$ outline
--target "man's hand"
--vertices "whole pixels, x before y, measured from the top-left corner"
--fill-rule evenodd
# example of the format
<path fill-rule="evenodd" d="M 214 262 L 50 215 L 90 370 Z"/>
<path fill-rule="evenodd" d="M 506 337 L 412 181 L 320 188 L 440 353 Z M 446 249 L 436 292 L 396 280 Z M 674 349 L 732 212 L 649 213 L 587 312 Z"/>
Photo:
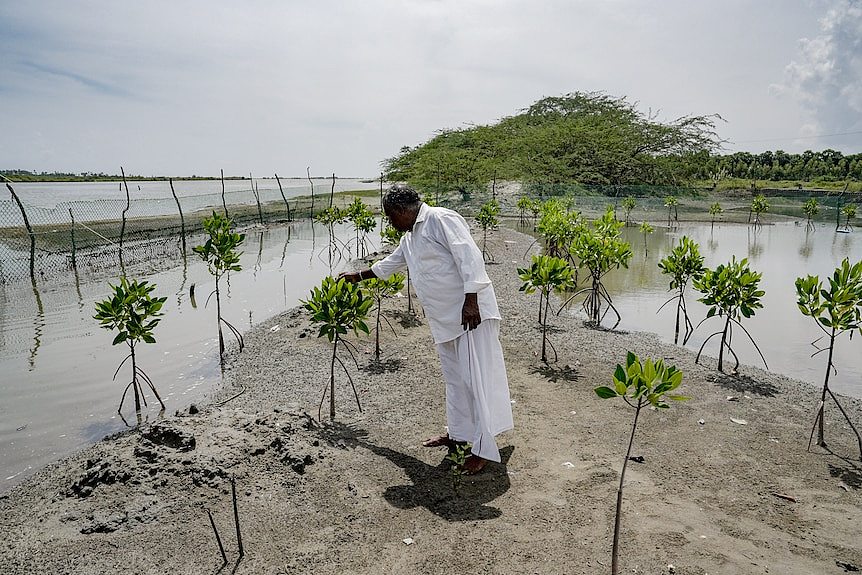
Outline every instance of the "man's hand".
<path fill-rule="evenodd" d="M 339 279 L 343 279 L 348 282 L 352 283 L 356 283 L 361 281 L 361 272 L 343 272 L 339 275 Z"/>
<path fill-rule="evenodd" d="M 476 328 L 482 321 L 479 309 L 477 293 L 466 293 L 462 311 L 462 327 L 468 331 Z"/>

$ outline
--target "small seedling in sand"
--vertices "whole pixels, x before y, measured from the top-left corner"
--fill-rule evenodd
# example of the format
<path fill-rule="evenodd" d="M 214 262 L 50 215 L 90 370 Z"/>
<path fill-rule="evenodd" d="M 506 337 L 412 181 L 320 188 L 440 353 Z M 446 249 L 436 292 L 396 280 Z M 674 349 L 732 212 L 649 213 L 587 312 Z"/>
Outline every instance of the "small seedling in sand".
<path fill-rule="evenodd" d="M 397 293 L 404 287 L 405 277 L 403 274 L 397 273 L 387 279 L 373 278 L 361 281 L 362 289 L 373 299 L 376 304 L 375 348 L 375 361 L 380 362 L 380 340 L 381 318 L 388 324 L 393 333 L 397 335 L 394 328 L 386 317 L 381 314 L 383 299 L 393 296 Z"/>
<path fill-rule="evenodd" d="M 739 365 L 739 360 L 731 345 L 734 324 L 748 336 L 766 366 L 766 360 L 750 334 L 742 324 L 740 319 L 753 317 L 755 309 L 764 307 L 760 300 L 766 293 L 758 287 L 763 274 L 750 271 L 747 258 L 737 262 L 735 255 L 728 264 L 721 264 L 714 270 L 706 269 L 701 278 L 694 280 L 694 287 L 705 295 L 697 300 L 709 306 L 706 318 L 700 322 L 698 326 L 715 315 L 725 318 L 723 330 L 713 333 L 705 339 L 698 352 L 695 362 L 698 362 L 701 354 L 708 341 L 717 335 L 722 335 L 718 358 L 718 369 L 723 372 L 723 361 L 725 348 L 733 355 L 736 362 L 733 371 L 735 372 Z"/>
<path fill-rule="evenodd" d="M 531 294 L 538 290 L 540 294 L 539 303 L 539 322 L 542 327 L 542 337 L 541 360 L 547 364 L 546 345 L 550 343 L 547 339 L 547 320 L 551 291 L 562 292 L 573 288 L 575 284 L 573 273 L 567 262 L 559 258 L 545 255 L 533 255 L 531 268 L 521 268 L 517 269 L 520 279 L 525 282 L 519 289 L 527 294 Z M 551 344 L 552 349 L 556 355 L 556 351 Z"/>
<path fill-rule="evenodd" d="M 129 348 L 129 354 L 121 363 L 114 375 L 114 381 L 120 369 L 127 360 L 131 359 L 132 371 L 132 379 L 124 390 L 118 410 L 120 414 L 127 391 L 132 387 L 134 394 L 136 412 L 141 413 L 141 401 L 146 407 L 146 400 L 141 382 L 146 383 L 155 395 L 164 411 L 165 406 L 149 376 L 138 365 L 136 359 L 136 345 L 141 342 L 154 344 L 153 330 L 160 321 L 159 316 L 164 315 L 160 311 L 167 298 L 152 297 L 151 293 L 157 287 L 145 281 L 129 281 L 123 276 L 118 286 L 110 285 L 114 292 L 111 298 L 96 303 L 96 314 L 93 319 L 98 320 L 101 328 L 118 331 L 113 341 L 113 346 L 125 342 Z"/>
<path fill-rule="evenodd" d="M 358 365 L 347 341 L 342 338 L 350 330 L 356 334 L 360 331 L 369 334 L 369 328 L 365 322 L 368 313 L 374 302 L 371 298 L 365 297 L 360 286 L 341 279 L 336 279 L 326 276 L 320 286 L 313 288 L 309 299 L 302 301 L 304 307 L 310 312 L 313 323 L 320 324 L 318 337 L 326 336 L 332 345 L 332 352 L 330 370 L 330 378 L 328 387 L 330 395 L 330 419 L 335 420 L 335 363 L 339 363 L 346 374 L 352 388 L 360 413 L 362 410 L 358 395 L 351 376 L 343 362 L 337 355 L 339 342 L 343 342 L 347 351 Z M 327 391 L 325 386 L 318 412 L 318 420 L 320 420 L 322 407 Z"/>
<path fill-rule="evenodd" d="M 236 250 L 245 238 L 245 234 L 236 233 L 232 230 L 233 222 L 228 218 L 214 211 L 211 217 L 203 219 L 203 226 L 209 237 L 205 243 L 194 247 L 193 251 L 199 255 L 207 264 L 208 270 L 215 278 L 215 288 L 207 298 L 207 303 L 212 295 L 216 296 L 217 318 L 220 360 L 223 364 L 225 346 L 221 323 L 224 323 L 235 337 L 239 344 L 240 352 L 244 347 L 243 338 L 239 330 L 221 316 L 220 279 L 231 271 L 239 271 L 243 268 L 239 265 L 241 252 Z"/>
<path fill-rule="evenodd" d="M 688 398 L 670 393 L 680 386 L 684 374 L 674 366 L 665 366 L 663 360 L 654 361 L 648 358 L 644 363 L 634 354 L 628 351 L 625 367 L 618 364 L 613 376 L 613 387 L 603 386 L 595 388 L 595 393 L 602 399 L 621 397 L 627 405 L 635 409 L 634 419 L 627 450 L 623 462 L 617 496 L 612 553 L 612 575 L 617 575 L 619 571 L 618 562 L 618 555 L 623 493 L 626 469 L 631 453 L 639 416 L 642 409 L 648 405 L 658 409 L 669 408 L 667 400 L 680 401 Z"/>
<path fill-rule="evenodd" d="M 444 458 L 451 463 L 450 472 L 453 485 L 453 489 L 457 494 L 463 482 L 463 477 L 466 475 L 465 464 L 467 457 L 469 457 L 472 446 L 470 443 L 458 443 L 450 453 Z"/>
<path fill-rule="evenodd" d="M 666 305 L 676 299 L 677 304 L 675 326 L 674 344 L 678 343 L 681 315 L 684 321 L 685 330 L 682 341 L 683 345 L 687 342 L 694 330 L 692 323 L 687 313 L 685 297 L 685 290 L 690 280 L 699 280 L 705 271 L 704 258 L 699 252 L 699 245 L 686 236 L 683 236 L 680 242 L 667 257 L 661 260 L 658 265 L 662 273 L 670 276 L 669 291 L 676 290 L 676 294 L 660 306 L 658 312 Z"/>
<path fill-rule="evenodd" d="M 828 280 L 829 284 L 828 289 L 824 289 L 819 277 L 810 275 L 796 279 L 795 284 L 798 297 L 797 303 L 801 313 L 814 319 L 818 327 L 828 339 L 828 346 L 819 349 L 813 356 L 825 351 L 828 355 L 825 377 L 817 413 L 809 441 L 809 450 L 814 434 L 814 428 L 818 429 L 818 445 L 825 447 L 824 430 L 824 412 L 827 395 L 832 398 L 856 435 L 859 444 L 860 458 L 862 460 L 862 438 L 829 386 L 830 373 L 834 370 L 833 355 L 836 338 L 847 332 L 862 331 L 862 260 L 851 266 L 846 257 Z M 817 347 L 818 338 L 811 344 Z"/>
<path fill-rule="evenodd" d="M 639 229 L 643 235 L 644 243 L 645 254 L 648 254 L 648 236 L 653 233 L 654 233 L 654 229 L 652 225 L 645 221 L 641 223 L 641 224 Z"/>

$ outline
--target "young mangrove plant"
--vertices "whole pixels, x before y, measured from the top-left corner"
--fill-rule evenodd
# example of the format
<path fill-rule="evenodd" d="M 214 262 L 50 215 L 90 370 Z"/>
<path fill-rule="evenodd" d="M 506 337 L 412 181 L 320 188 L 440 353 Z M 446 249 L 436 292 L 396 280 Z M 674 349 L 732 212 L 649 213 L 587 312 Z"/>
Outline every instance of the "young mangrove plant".
<path fill-rule="evenodd" d="M 574 240 L 583 224 L 579 212 L 575 211 L 569 211 L 566 204 L 558 198 L 553 198 L 541 204 L 541 215 L 536 228 L 544 240 L 545 244 L 545 252 L 549 255 L 572 261 L 568 248 Z"/>
<path fill-rule="evenodd" d="M 857 205 L 850 203 L 842 207 L 841 212 L 845 217 L 845 224 L 844 229 L 848 231 L 852 229 L 850 222 L 856 217 L 857 209 Z"/>
<path fill-rule="evenodd" d="M 221 316 L 220 281 L 222 277 L 232 271 L 240 271 L 241 267 L 239 263 L 241 252 L 236 250 L 245 239 L 245 234 L 240 234 L 233 231 L 233 223 L 228 217 L 213 211 L 211 217 L 203 219 L 203 226 L 209 237 L 204 244 L 193 247 L 193 251 L 199 255 L 206 263 L 210 274 L 214 276 L 215 288 L 208 297 L 206 303 L 215 294 L 216 304 L 220 360 L 223 364 L 223 359 L 225 347 L 222 328 L 222 324 L 226 325 L 238 342 L 240 351 L 244 349 L 244 342 L 241 332 Z"/>
<path fill-rule="evenodd" d="M 630 215 L 633 210 L 637 204 L 635 198 L 632 196 L 627 196 L 621 201 L 621 205 L 624 211 L 624 219 L 626 227 L 630 226 Z"/>
<path fill-rule="evenodd" d="M 487 249 L 487 239 L 489 231 L 493 231 L 499 224 L 498 216 L 500 209 L 498 202 L 494 199 L 482 205 L 475 219 L 477 223 L 483 231 L 482 250 L 482 254 L 485 261 L 493 261 L 493 257 Z"/>
<path fill-rule="evenodd" d="M 571 255 L 578 263 L 578 267 L 585 268 L 589 271 L 588 286 L 575 292 L 561 307 L 558 313 L 571 301 L 581 295 L 586 295 L 582 304 L 587 316 L 587 322 L 598 328 L 609 311 L 613 311 L 617 319 L 610 329 L 614 329 L 621 321 L 621 317 L 602 281 L 604 276 L 612 270 L 621 267 L 627 267 L 632 254 L 631 247 L 621 236 L 620 230 L 623 224 L 614 218 L 613 212 L 610 208 L 604 215 L 593 222 L 592 226 L 580 226 L 577 234 L 569 249 Z"/>
<path fill-rule="evenodd" d="M 361 286 L 368 296 L 375 302 L 376 306 L 375 345 L 375 361 L 380 362 L 380 340 L 381 318 L 388 324 L 393 333 L 397 335 L 394 328 L 386 317 L 382 315 L 382 303 L 385 298 L 390 297 L 397 293 L 404 287 L 405 281 L 405 275 L 397 273 L 386 279 L 374 278 L 366 279 L 361 282 Z"/>
<path fill-rule="evenodd" d="M 728 264 L 721 264 L 713 270 L 706 268 L 700 279 L 694 279 L 693 286 L 704 295 L 697 300 L 709 306 L 706 317 L 698 326 L 714 316 L 724 317 L 723 329 L 708 336 L 701 346 L 696 357 L 697 364 L 706 345 L 714 336 L 721 335 L 721 340 L 718 358 L 718 370 L 723 372 L 723 361 L 725 348 L 731 353 L 736 361 L 733 371 L 734 374 L 739 365 L 739 359 L 731 346 L 733 327 L 737 326 L 748 336 L 767 368 L 766 360 L 751 335 L 741 322 L 741 318 L 750 318 L 755 314 L 754 310 L 763 307 L 760 300 L 766 293 L 758 287 L 763 274 L 754 272 L 749 268 L 747 259 L 736 260 L 735 255 Z"/>
<path fill-rule="evenodd" d="M 532 211 L 532 207 L 534 203 L 534 200 L 528 196 L 524 195 L 519 198 L 516 204 L 518 210 L 519 218 L 519 225 L 526 226 L 527 224 L 527 213 Z"/>
<path fill-rule="evenodd" d="M 334 229 L 334 225 L 344 223 L 348 218 L 348 212 L 335 206 L 331 206 L 314 215 L 313 220 L 326 226 L 327 227 L 329 240 L 328 245 L 329 263 L 331 268 L 333 261 L 333 253 L 337 253 L 339 260 L 343 257 L 342 251 L 337 245 L 338 239 L 335 234 Z M 346 247 L 343 243 L 342 246 Z"/>
<path fill-rule="evenodd" d="M 388 224 L 380 232 L 382 243 L 394 246 L 398 246 L 401 238 L 407 232 L 402 232 Z M 415 314 L 415 312 L 412 301 L 411 286 L 410 271 L 408 267 L 406 271 L 406 289 L 407 295 L 408 313 Z"/>
<path fill-rule="evenodd" d="M 763 194 L 758 194 L 753 199 L 750 208 L 750 213 L 754 215 L 754 219 L 752 223 L 755 227 L 762 226 L 761 218 L 762 214 L 767 213 L 771 207 Z"/>
<path fill-rule="evenodd" d="M 802 211 L 805 214 L 807 219 L 806 228 L 809 229 L 815 229 L 813 219 L 819 212 L 819 206 L 818 202 L 816 198 L 810 198 L 803 203 Z"/>
<path fill-rule="evenodd" d="M 539 322 L 542 328 L 542 336 L 541 359 L 544 363 L 548 363 L 546 351 L 546 347 L 549 343 L 547 337 L 547 327 L 548 311 L 550 304 L 550 296 L 552 292 L 560 293 L 573 288 L 575 284 L 573 271 L 566 261 L 552 256 L 544 255 L 533 255 L 531 268 L 521 268 L 517 269 L 520 279 L 525 282 L 519 289 L 527 294 L 539 291 Z M 555 348 L 550 344 L 555 356 L 556 362 L 557 354 Z"/>
<path fill-rule="evenodd" d="M 678 216 L 678 200 L 675 196 L 669 195 L 664 198 L 664 206 L 668 208 L 667 224 L 669 228 L 672 227 L 672 221 L 675 225 L 679 223 Z"/>
<path fill-rule="evenodd" d="M 355 242 L 357 246 L 357 257 L 362 257 L 368 254 L 367 234 L 374 230 L 377 224 L 373 213 L 360 198 L 355 198 L 352 204 L 346 210 L 347 219 L 351 222 L 354 228 L 355 236 Z"/>
<path fill-rule="evenodd" d="M 453 490 L 458 493 L 463 482 L 463 478 L 466 474 L 465 463 L 471 452 L 472 444 L 468 443 L 457 443 L 445 458 L 450 462 L 450 473 L 452 480 Z"/>
<path fill-rule="evenodd" d="M 709 213 L 711 217 L 711 229 L 714 229 L 714 224 L 716 220 L 716 217 L 722 215 L 723 209 L 719 202 L 715 202 L 710 205 L 709 209 Z"/>
<path fill-rule="evenodd" d="M 824 382 L 816 416 L 809 440 L 808 448 L 810 449 L 815 427 L 818 431 L 817 445 L 825 447 L 824 430 L 824 412 L 827 395 L 834 401 L 856 435 L 862 460 L 862 438 L 839 401 L 829 387 L 830 372 L 836 371 L 833 361 L 833 355 L 836 339 L 849 331 L 851 338 L 853 331 L 862 330 L 862 260 L 851 266 L 846 257 L 828 280 L 829 286 L 825 290 L 819 276 L 809 276 L 796 278 L 795 285 L 798 298 L 797 304 L 801 313 L 812 318 L 824 334 L 812 343 L 816 348 L 819 341 L 825 337 L 828 345 L 818 349 L 811 357 L 823 352 L 828 352 Z"/>
<path fill-rule="evenodd" d="M 111 298 L 95 303 L 96 315 L 92 316 L 99 322 L 102 328 L 117 331 L 112 346 L 125 342 L 129 349 L 129 353 L 119 365 L 114 375 L 114 381 L 125 362 L 131 359 L 132 379 L 124 389 L 118 409 L 120 414 L 129 387 L 133 389 L 136 413 L 141 413 L 141 401 L 147 405 L 141 382 L 145 383 L 152 391 L 164 410 L 165 406 L 151 379 L 136 362 L 136 345 L 141 342 L 148 343 L 156 343 L 152 331 L 160 321 L 159 317 L 164 314 L 160 311 L 167 297 L 155 297 L 151 295 L 156 286 L 144 281 L 129 281 L 122 276 L 119 285 L 110 285 L 114 292 Z"/>
<path fill-rule="evenodd" d="M 687 313 L 687 308 L 685 298 L 685 290 L 690 280 L 700 280 L 705 270 L 704 258 L 699 252 L 699 245 L 686 236 L 682 236 L 679 244 L 664 258 L 657 264 L 662 273 L 670 276 L 669 291 L 676 291 L 675 295 L 662 304 L 656 313 L 660 312 L 663 307 L 673 301 L 677 302 L 676 311 L 674 344 L 678 344 L 681 315 L 685 328 L 682 342 L 684 346 L 693 332 L 694 328 Z"/>
<path fill-rule="evenodd" d="M 667 400 L 681 401 L 689 398 L 683 396 L 672 394 L 682 383 L 683 373 L 674 366 L 665 366 L 663 360 L 654 361 L 650 358 L 643 362 L 634 354 L 628 351 L 625 367 L 618 364 L 613 376 L 613 386 L 603 386 L 595 388 L 595 393 L 602 399 L 621 397 L 625 403 L 634 409 L 635 413 L 626 454 L 623 460 L 617 496 L 612 549 L 612 557 L 611 574 L 615 575 L 619 573 L 618 557 L 624 483 L 627 465 L 630 458 L 640 412 L 645 407 L 649 406 L 656 409 L 665 409 L 669 407 Z"/>
<path fill-rule="evenodd" d="M 645 221 L 641 223 L 640 228 L 639 228 L 643 236 L 645 255 L 648 255 L 648 236 L 653 233 L 654 233 L 654 229 L 652 225 Z"/>
<path fill-rule="evenodd" d="M 321 419 L 322 408 L 328 389 L 330 397 L 330 419 L 335 420 L 335 365 L 337 361 L 346 375 L 353 391 L 360 413 L 362 410 L 358 394 L 351 376 L 344 363 L 338 356 L 338 343 L 343 342 L 345 348 L 358 367 L 358 363 L 350 348 L 350 343 L 342 337 L 351 329 L 356 335 L 360 330 L 368 335 L 369 329 L 365 321 L 374 300 L 365 296 L 360 285 L 327 276 L 322 281 L 321 286 L 313 288 L 308 300 L 302 300 L 302 304 L 310 314 L 312 322 L 320 325 L 318 337 L 326 336 L 332 346 L 329 385 L 324 388 L 318 411 L 318 420 Z"/>

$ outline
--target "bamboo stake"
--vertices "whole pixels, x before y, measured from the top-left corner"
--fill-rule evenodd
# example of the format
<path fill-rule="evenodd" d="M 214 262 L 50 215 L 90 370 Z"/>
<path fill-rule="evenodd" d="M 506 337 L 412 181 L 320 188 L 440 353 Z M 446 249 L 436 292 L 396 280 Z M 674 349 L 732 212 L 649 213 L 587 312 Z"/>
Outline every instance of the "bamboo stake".
<path fill-rule="evenodd" d="M 307 178 L 310 184 L 311 192 L 311 200 L 310 215 L 313 223 L 314 209 L 314 187 L 313 182 L 310 175 L 310 167 L 307 167 Z"/>
<path fill-rule="evenodd" d="M 213 529 L 218 546 L 223 559 L 223 564 L 227 564 L 227 559 L 225 551 L 215 523 L 212 515 L 209 509 L 206 509 L 212 528 Z"/>
<path fill-rule="evenodd" d="M 281 195 L 285 204 L 287 211 L 287 218 L 288 222 L 292 221 L 289 203 L 288 202 L 284 194 L 282 185 L 279 178 L 277 174 L 274 175 L 277 181 Z"/>
<path fill-rule="evenodd" d="M 228 210 L 226 205 L 225 194 L 225 186 L 223 170 L 224 169 L 220 170 L 221 176 L 222 196 L 223 206 L 226 219 L 227 218 L 229 218 Z"/>
<path fill-rule="evenodd" d="M 24 207 L 11 185 L 11 184 L 7 182 L 6 186 L 20 210 L 30 239 L 30 275 L 35 283 L 34 265 L 35 257 L 35 235 L 31 226 Z"/>
<path fill-rule="evenodd" d="M 69 213 L 71 222 L 70 230 L 71 240 L 71 248 L 72 268 L 77 271 L 76 260 L 76 253 L 75 230 L 75 223 L 73 214 L 71 208 L 67 208 Z"/>
<path fill-rule="evenodd" d="M 331 209 L 333 205 L 334 197 L 334 190 L 336 182 L 336 176 L 334 172 L 332 175 L 332 181 L 329 208 Z"/>
<path fill-rule="evenodd" d="M 183 252 L 184 258 L 186 254 L 186 247 L 185 230 L 184 217 L 180 202 L 175 192 L 173 184 L 172 179 L 169 178 L 169 182 L 172 194 L 176 202 L 181 221 L 181 236 Z"/>
<path fill-rule="evenodd" d="M 237 503 L 235 478 L 231 477 L 231 482 L 233 505 L 238 547 L 240 557 L 244 557 L 244 549 L 241 534 Z"/>

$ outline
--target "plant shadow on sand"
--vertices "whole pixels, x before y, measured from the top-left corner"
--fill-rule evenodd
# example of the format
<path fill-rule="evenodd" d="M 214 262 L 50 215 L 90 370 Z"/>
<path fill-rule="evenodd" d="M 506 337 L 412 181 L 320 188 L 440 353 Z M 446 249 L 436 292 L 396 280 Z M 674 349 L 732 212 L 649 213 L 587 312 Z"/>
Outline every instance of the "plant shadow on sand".
<path fill-rule="evenodd" d="M 829 473 L 831 477 L 839 479 L 844 485 L 855 490 L 862 488 L 862 465 L 855 461 L 834 452 L 828 446 L 824 449 L 830 454 L 842 460 L 845 465 L 838 465 L 828 464 Z"/>
<path fill-rule="evenodd" d="M 562 380 L 568 382 L 576 382 L 581 378 L 576 369 L 569 365 L 565 365 L 561 367 L 555 367 L 544 364 L 532 366 L 530 370 L 532 374 L 537 374 L 545 378 L 552 383 L 557 383 Z"/>
<path fill-rule="evenodd" d="M 388 460 L 402 469 L 410 480 L 411 484 L 390 486 L 385 489 L 384 498 L 392 505 L 400 509 L 411 509 L 415 507 L 423 507 L 447 521 L 472 521 L 493 519 L 502 516 L 501 510 L 488 504 L 506 492 L 511 487 L 506 465 L 515 447 L 509 446 L 501 449 L 501 463 L 490 462 L 481 473 L 464 478 L 458 493 L 453 490 L 449 461 L 442 457 L 440 464 L 433 466 L 411 456 L 389 448 L 377 445 L 367 440 L 367 432 L 347 425 L 335 423 L 321 429 L 321 434 L 327 441 L 334 442 L 347 448 L 362 448 Z"/>
<path fill-rule="evenodd" d="M 707 380 L 720 386 L 741 393 L 748 392 L 757 394 L 766 397 L 774 397 L 779 394 L 779 389 L 773 384 L 759 381 L 751 377 L 743 375 L 730 375 L 721 373 L 717 373 L 712 375 L 707 376 Z"/>
<path fill-rule="evenodd" d="M 400 310 L 394 310 L 396 311 L 385 312 L 396 319 L 401 327 L 406 329 L 418 327 L 424 324 L 417 313 Z"/>
<path fill-rule="evenodd" d="M 401 369 L 403 365 L 403 360 L 399 359 L 386 359 L 388 360 L 370 361 L 362 370 L 367 373 L 377 375 L 387 373 L 394 373 Z"/>

